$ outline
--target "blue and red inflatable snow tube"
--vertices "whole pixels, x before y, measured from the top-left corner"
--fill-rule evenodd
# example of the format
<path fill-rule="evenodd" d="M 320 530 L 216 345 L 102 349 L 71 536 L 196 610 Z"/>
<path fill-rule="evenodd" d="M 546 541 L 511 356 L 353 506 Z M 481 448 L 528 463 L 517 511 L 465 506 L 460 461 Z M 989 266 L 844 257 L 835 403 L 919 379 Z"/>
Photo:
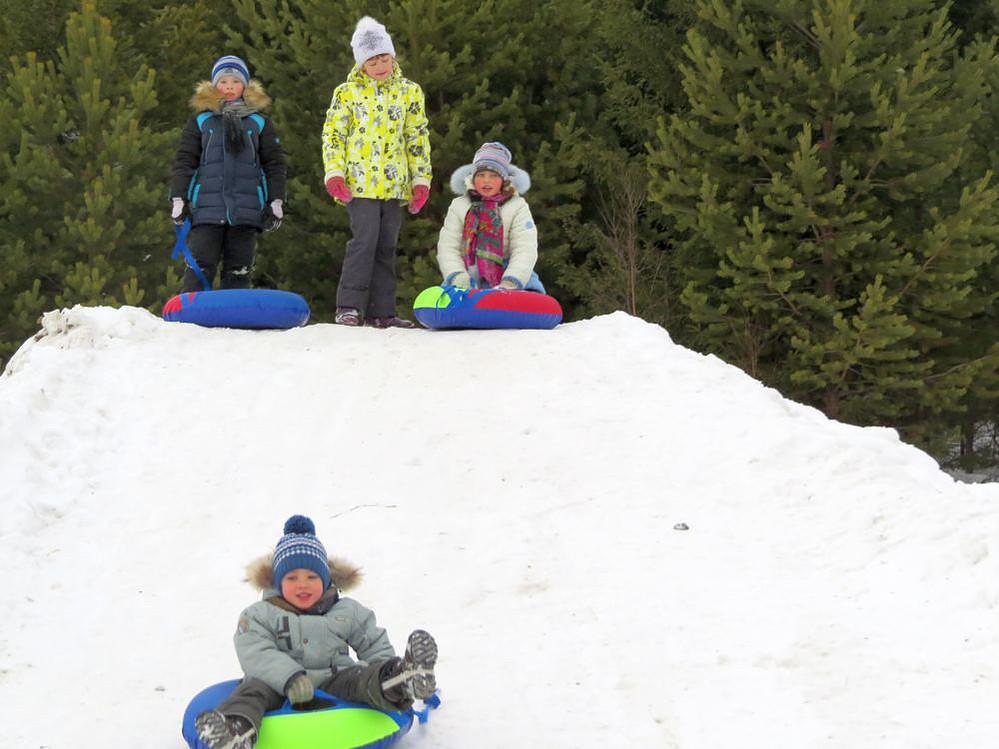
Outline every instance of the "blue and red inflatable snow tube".
<path fill-rule="evenodd" d="M 168 321 L 192 323 L 208 327 L 222 327 L 246 329 L 287 329 L 303 325 L 308 321 L 310 313 L 309 306 L 303 297 L 292 292 L 270 289 L 223 289 L 209 291 L 187 292 L 176 295 L 166 302 L 163 309 L 163 318 Z"/>
<path fill-rule="evenodd" d="M 433 286 L 421 292 L 413 303 L 414 315 L 421 324 L 432 329 L 552 329 L 561 322 L 563 313 L 559 302 L 546 294 L 529 291 L 500 289 L 496 288 L 464 290 L 451 286 Z"/>
<path fill-rule="evenodd" d="M 316 690 L 317 707 L 305 710 L 292 709 L 288 702 L 281 708 L 264 715 L 255 749 L 385 749 L 391 746 L 409 731 L 415 717 L 421 723 L 427 722 L 430 711 L 441 704 L 437 693 L 425 701 L 423 710 L 410 709 L 404 712 L 384 712 L 366 705 L 348 702 Z M 201 712 L 217 708 L 232 692 L 240 682 L 236 679 L 209 686 L 195 696 L 185 710 L 182 726 L 182 734 L 190 749 L 207 749 L 197 736 L 194 724 L 196 718 Z"/>

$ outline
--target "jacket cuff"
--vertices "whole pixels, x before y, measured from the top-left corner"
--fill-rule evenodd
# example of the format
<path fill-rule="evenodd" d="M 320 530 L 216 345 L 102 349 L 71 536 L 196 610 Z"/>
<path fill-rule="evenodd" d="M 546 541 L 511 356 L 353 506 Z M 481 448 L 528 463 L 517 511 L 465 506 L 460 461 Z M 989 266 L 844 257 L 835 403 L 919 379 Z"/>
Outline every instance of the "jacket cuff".
<path fill-rule="evenodd" d="M 512 282 L 516 284 L 516 288 L 521 290 L 524 289 L 524 284 L 520 280 L 513 276 L 509 275 L 504 275 L 500 281 L 508 281 Z"/>

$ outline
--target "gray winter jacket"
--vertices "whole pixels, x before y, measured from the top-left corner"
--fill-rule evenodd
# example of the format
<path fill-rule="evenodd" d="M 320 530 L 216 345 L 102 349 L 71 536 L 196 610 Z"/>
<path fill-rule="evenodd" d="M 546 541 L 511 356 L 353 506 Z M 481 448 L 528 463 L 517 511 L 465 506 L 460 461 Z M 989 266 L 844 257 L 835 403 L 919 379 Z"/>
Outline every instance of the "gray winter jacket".
<path fill-rule="evenodd" d="M 353 599 L 340 597 L 339 590 L 352 588 L 359 581 L 360 575 L 356 567 L 337 559 L 330 559 L 331 586 L 321 600 L 307 612 L 300 611 L 280 597 L 272 578 L 271 557 L 267 556 L 256 561 L 247 568 L 249 582 L 263 591 L 263 599 L 242 611 L 234 638 L 238 659 L 246 676 L 260 679 L 277 692 L 284 693 L 288 681 L 297 674 L 306 672 L 316 687 L 330 678 L 336 669 L 357 665 L 349 653 L 353 650 L 358 660 L 367 663 L 378 663 L 396 655 L 384 629 L 378 626 L 373 612 Z"/>

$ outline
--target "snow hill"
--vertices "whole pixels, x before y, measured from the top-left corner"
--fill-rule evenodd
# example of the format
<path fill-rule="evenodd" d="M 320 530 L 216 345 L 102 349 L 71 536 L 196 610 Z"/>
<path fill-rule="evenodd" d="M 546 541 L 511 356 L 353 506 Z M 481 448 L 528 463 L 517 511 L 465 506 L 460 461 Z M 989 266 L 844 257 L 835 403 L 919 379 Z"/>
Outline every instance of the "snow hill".
<path fill-rule="evenodd" d="M 788 400 L 720 360 L 676 346 L 663 329 L 619 313 L 540 331 L 433 332 L 312 326 L 286 332 L 239 332 L 165 323 L 141 309 L 77 308 L 46 313 L 40 334 L 23 346 L 0 381 L 0 538 L 6 594 L 0 633 L 1 746 L 13 749 L 181 748 L 180 719 L 189 698 L 204 686 L 240 674 L 230 641 L 239 612 L 257 596 L 243 580 L 244 564 L 272 548 L 289 514 L 309 514 L 329 551 L 363 565 L 367 578 L 352 595 L 376 610 L 398 648 L 412 627 L 427 627 L 439 640 L 443 708 L 399 746 L 441 749 L 640 747 L 695 749 L 982 749 L 999 746 L 999 548 L 999 484 L 960 485 L 888 429 L 850 427 Z"/>

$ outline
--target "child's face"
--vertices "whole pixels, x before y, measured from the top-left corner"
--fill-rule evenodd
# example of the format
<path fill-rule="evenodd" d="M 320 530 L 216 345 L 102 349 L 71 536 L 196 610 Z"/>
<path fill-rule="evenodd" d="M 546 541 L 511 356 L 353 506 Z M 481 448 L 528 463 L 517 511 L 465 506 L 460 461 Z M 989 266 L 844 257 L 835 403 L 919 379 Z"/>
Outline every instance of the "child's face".
<path fill-rule="evenodd" d="M 216 84 L 216 87 L 225 99 L 227 101 L 232 101 L 241 97 L 244 90 L 244 85 L 240 79 L 234 76 L 222 76 Z"/>
<path fill-rule="evenodd" d="M 385 80 L 392 72 L 394 59 L 392 55 L 386 53 L 369 58 L 363 63 L 362 70 L 370 77 L 376 80 Z"/>
<path fill-rule="evenodd" d="M 473 178 L 473 185 L 476 191 L 484 197 L 492 197 L 499 193 L 502 188 L 503 180 L 499 174 L 488 170 L 484 170 L 476 173 Z"/>
<path fill-rule="evenodd" d="M 309 569 L 299 568 L 286 574 L 281 581 L 281 594 L 284 599 L 300 610 L 306 610 L 319 601 L 323 594 L 323 582 L 319 575 Z"/>

